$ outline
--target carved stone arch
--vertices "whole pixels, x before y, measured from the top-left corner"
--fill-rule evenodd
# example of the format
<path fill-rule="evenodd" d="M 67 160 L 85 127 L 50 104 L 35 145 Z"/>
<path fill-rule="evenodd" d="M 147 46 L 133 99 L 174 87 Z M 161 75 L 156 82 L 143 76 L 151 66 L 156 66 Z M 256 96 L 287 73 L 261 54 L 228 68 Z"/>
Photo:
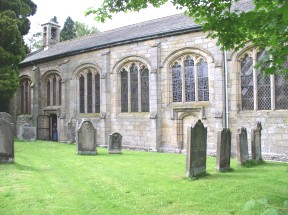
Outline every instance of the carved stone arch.
<path fill-rule="evenodd" d="M 176 59 L 177 60 L 173 61 L 174 62 L 170 64 L 169 67 L 171 68 L 176 65 L 177 62 L 178 65 L 182 65 L 182 62 L 180 60 Z M 170 71 L 172 71 L 171 69 Z"/>
<path fill-rule="evenodd" d="M 151 71 L 151 64 L 149 60 L 147 58 L 140 56 L 130 55 L 132 56 L 127 56 L 121 59 L 114 65 L 112 69 L 112 73 L 119 73 L 124 68 L 125 68 L 127 72 L 128 70 L 126 69 L 130 69 L 132 63 L 134 62 L 138 62 L 140 63 L 139 65 L 145 64 L 149 71 Z M 126 66 L 129 65 L 129 67 Z"/>
<path fill-rule="evenodd" d="M 194 60 L 195 65 L 200 64 L 198 63 L 202 60 L 205 62 L 207 62 L 206 59 L 201 56 L 198 56 L 195 61 Z"/>
<path fill-rule="evenodd" d="M 49 77 L 56 74 L 56 75 L 60 76 L 61 80 L 62 79 L 62 75 L 58 70 L 54 69 L 51 69 L 44 72 L 44 73 L 41 77 L 41 82 L 45 82 Z"/>
<path fill-rule="evenodd" d="M 194 56 L 192 55 L 197 55 L 201 56 L 205 58 L 207 63 L 212 63 L 214 62 L 214 58 L 213 58 L 211 53 L 209 51 L 197 48 L 191 48 L 186 47 L 184 48 L 173 51 L 164 61 L 163 60 L 162 67 L 166 68 L 173 62 L 177 59 L 183 56 L 189 55 Z"/>
<path fill-rule="evenodd" d="M 85 63 L 83 64 L 82 62 L 82 64 L 75 66 L 77 67 L 73 70 L 72 77 L 73 78 L 78 79 L 80 78 L 80 74 L 84 71 L 90 68 L 92 68 L 95 70 L 91 73 L 93 74 L 94 74 L 94 75 L 98 73 L 100 75 L 101 75 L 101 71 L 102 71 L 100 66 L 97 64 L 89 63 Z"/>

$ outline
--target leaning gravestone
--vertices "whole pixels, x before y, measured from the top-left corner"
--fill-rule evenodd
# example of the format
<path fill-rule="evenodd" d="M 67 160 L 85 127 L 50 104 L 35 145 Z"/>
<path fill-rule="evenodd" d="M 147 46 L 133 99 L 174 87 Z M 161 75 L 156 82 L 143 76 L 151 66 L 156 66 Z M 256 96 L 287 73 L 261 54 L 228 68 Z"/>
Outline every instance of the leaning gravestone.
<path fill-rule="evenodd" d="M 36 140 L 36 127 L 29 123 L 25 123 L 27 124 L 24 124 L 19 127 L 19 131 L 17 136 L 19 140 L 23 140 L 32 141 Z"/>
<path fill-rule="evenodd" d="M 238 163 L 239 165 L 243 165 L 249 161 L 248 145 L 247 132 L 246 128 L 242 128 L 244 127 L 237 129 L 236 143 L 237 147 L 237 157 Z"/>
<path fill-rule="evenodd" d="M 122 135 L 120 133 L 114 132 L 109 135 L 109 139 L 108 152 L 110 154 L 120 154 L 122 149 Z"/>
<path fill-rule="evenodd" d="M 186 165 L 186 176 L 189 177 L 196 177 L 202 174 L 206 174 L 206 165 L 207 143 L 207 128 L 205 128 L 203 123 L 199 119 L 198 121 L 194 127 L 188 127 L 188 136 L 187 144 Z"/>
<path fill-rule="evenodd" d="M 259 161 L 263 160 L 262 159 L 261 148 L 261 133 L 262 127 L 260 122 L 258 122 L 256 128 L 251 130 L 251 148 L 252 160 Z"/>
<path fill-rule="evenodd" d="M 12 118 L 9 114 L 2 112 L 0 112 L 0 162 L 14 162 L 14 126 Z"/>
<path fill-rule="evenodd" d="M 77 154 L 96 154 L 96 130 L 93 125 L 90 121 L 83 121 L 80 125 L 80 127 L 77 132 Z"/>
<path fill-rule="evenodd" d="M 229 170 L 230 168 L 231 147 L 231 133 L 230 129 L 224 128 L 223 127 L 222 131 L 219 131 L 217 135 L 217 143 L 216 168 L 218 171 L 222 171 Z"/>

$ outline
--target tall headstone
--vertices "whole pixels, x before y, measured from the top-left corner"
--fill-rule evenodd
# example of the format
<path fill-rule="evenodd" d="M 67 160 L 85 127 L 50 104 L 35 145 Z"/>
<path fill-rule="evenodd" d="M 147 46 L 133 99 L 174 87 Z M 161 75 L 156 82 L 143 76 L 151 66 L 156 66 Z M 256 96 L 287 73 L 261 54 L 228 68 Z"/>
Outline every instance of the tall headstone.
<path fill-rule="evenodd" d="M 12 118 L 9 114 L 2 112 L 0 114 L 0 162 L 14 162 L 14 126 Z"/>
<path fill-rule="evenodd" d="M 246 128 L 242 128 L 244 127 L 237 129 L 236 141 L 237 149 L 237 157 L 238 163 L 239 165 L 243 165 L 247 162 L 249 161 L 248 145 L 247 132 Z"/>
<path fill-rule="evenodd" d="M 188 127 L 188 136 L 187 144 L 186 165 L 186 176 L 189 177 L 196 177 L 202 174 L 206 174 L 206 165 L 207 143 L 207 128 L 205 128 L 203 123 L 199 119 L 198 121 L 194 127 Z"/>
<path fill-rule="evenodd" d="M 88 121 L 84 121 L 80 124 L 80 128 L 77 131 L 77 144 L 76 142 L 77 148 L 77 154 L 96 154 L 96 130 L 93 125 L 92 122 Z"/>
<path fill-rule="evenodd" d="M 108 153 L 111 154 L 120 154 L 122 149 L 122 135 L 120 133 L 114 132 L 113 134 L 112 132 L 109 136 Z"/>
<path fill-rule="evenodd" d="M 229 170 L 230 168 L 231 147 L 231 133 L 230 129 L 224 128 L 223 127 L 222 131 L 219 131 L 217 135 L 217 143 L 216 168 L 218 171 L 222 171 Z"/>
<path fill-rule="evenodd" d="M 261 133 L 262 127 L 260 122 L 258 122 L 256 128 L 251 130 L 251 148 L 252 160 L 259 161 L 263 160 L 262 159 L 261 146 Z"/>

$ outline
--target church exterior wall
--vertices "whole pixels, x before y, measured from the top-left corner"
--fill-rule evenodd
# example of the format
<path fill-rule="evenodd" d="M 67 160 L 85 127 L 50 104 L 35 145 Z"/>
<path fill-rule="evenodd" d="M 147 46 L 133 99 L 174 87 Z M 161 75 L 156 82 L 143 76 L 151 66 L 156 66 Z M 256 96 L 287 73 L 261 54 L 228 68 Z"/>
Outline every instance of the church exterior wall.
<path fill-rule="evenodd" d="M 215 40 L 208 39 L 201 31 L 174 36 L 160 38 L 123 45 L 115 46 L 111 48 L 93 51 L 54 60 L 20 69 L 20 77 L 25 76 L 29 77 L 33 83 L 31 101 L 33 121 L 36 125 L 38 115 L 56 114 L 58 118 L 58 125 L 59 141 L 67 142 L 69 138 L 69 129 L 68 124 L 75 119 L 77 125 L 83 120 L 91 120 L 97 131 L 97 145 L 108 145 L 108 135 L 112 132 L 119 132 L 123 137 L 123 146 L 128 148 L 163 151 L 185 152 L 187 134 L 186 130 L 188 125 L 194 125 L 199 118 L 208 129 L 208 152 L 212 154 L 216 151 L 217 132 L 225 126 L 224 72 L 223 53 L 216 45 Z M 233 149 L 235 154 L 236 134 L 236 129 L 240 127 L 246 127 L 249 135 L 251 129 L 255 126 L 257 121 L 261 121 L 263 128 L 262 135 L 263 153 L 278 156 L 288 156 L 288 110 L 268 111 L 243 111 L 239 110 L 240 91 L 239 70 L 236 57 L 229 59 L 228 67 L 229 118 L 231 131 L 233 136 L 232 141 Z M 195 57 L 195 62 L 202 58 L 207 62 L 209 82 L 209 101 L 183 102 L 173 102 L 171 73 L 173 62 L 180 61 L 187 56 Z M 127 63 L 138 62 L 146 66 L 149 71 L 149 112 L 121 112 L 121 94 L 120 71 Z M 101 91 L 100 100 L 100 113 L 79 113 L 79 74 L 86 68 L 91 68 L 100 74 L 100 87 Z M 50 74 L 57 74 L 61 77 L 62 95 L 62 105 L 47 106 L 47 95 L 45 85 L 45 81 Z M 20 101 L 20 92 L 17 92 L 14 101 L 15 106 L 11 111 L 16 116 L 21 114 Z"/>

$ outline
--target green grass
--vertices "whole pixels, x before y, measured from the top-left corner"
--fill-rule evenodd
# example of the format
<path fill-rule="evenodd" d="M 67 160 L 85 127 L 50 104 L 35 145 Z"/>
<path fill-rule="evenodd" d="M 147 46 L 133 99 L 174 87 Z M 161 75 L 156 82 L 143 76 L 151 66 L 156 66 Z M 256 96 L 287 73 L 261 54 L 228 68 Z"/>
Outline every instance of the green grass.
<path fill-rule="evenodd" d="M 15 164 L 0 164 L 0 214 L 91 214 L 170 214 L 260 214 L 265 209 L 259 205 L 250 211 L 243 211 L 244 204 L 251 199 L 267 198 L 270 204 L 276 207 L 281 207 L 284 200 L 288 200 L 288 164 L 267 162 L 261 165 L 246 167 L 239 167 L 235 159 L 231 159 L 233 171 L 222 173 L 218 173 L 215 169 L 216 162 L 214 157 L 208 157 L 207 164 L 207 176 L 197 180 L 185 179 L 185 155 L 179 154 L 150 153 L 124 150 L 121 155 L 107 154 L 107 149 L 97 148 L 98 152 L 96 156 L 83 156 L 76 155 L 76 146 L 51 142 L 38 141 L 36 142 L 15 142 Z"/>

